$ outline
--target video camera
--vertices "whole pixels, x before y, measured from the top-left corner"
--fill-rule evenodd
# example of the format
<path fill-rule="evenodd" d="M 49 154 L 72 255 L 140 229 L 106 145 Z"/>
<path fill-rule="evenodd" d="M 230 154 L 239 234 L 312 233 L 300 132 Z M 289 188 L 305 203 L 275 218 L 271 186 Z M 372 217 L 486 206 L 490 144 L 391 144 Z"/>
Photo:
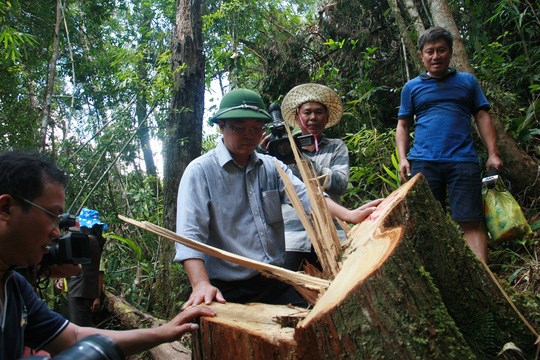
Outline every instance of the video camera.
<path fill-rule="evenodd" d="M 103 335 L 97 334 L 86 337 L 67 349 L 52 358 L 48 356 L 34 356 L 23 358 L 26 360 L 73 360 L 75 359 L 80 360 L 123 360 L 125 357 L 120 348 L 109 338 Z"/>
<path fill-rule="evenodd" d="M 269 108 L 269 112 L 273 119 L 273 123 L 269 128 L 271 133 L 271 137 L 268 146 L 268 154 L 272 155 L 287 164 L 293 164 L 295 161 L 293 152 L 287 134 L 285 126 L 286 126 L 282 118 L 280 106 L 274 102 Z M 304 135 L 297 134 L 293 136 L 296 146 L 300 149 L 305 146 L 314 145 L 314 138 L 312 134 Z"/>
<path fill-rule="evenodd" d="M 91 262 L 90 257 L 90 241 L 88 235 L 78 231 L 66 231 L 71 227 L 75 226 L 76 222 L 76 216 L 66 213 L 61 215 L 61 219 L 59 223 L 59 228 L 65 232 L 64 234 L 57 239 L 53 239 L 53 243 L 49 248 L 49 253 L 44 255 L 41 263 L 42 265 L 63 264 L 88 264 Z"/>

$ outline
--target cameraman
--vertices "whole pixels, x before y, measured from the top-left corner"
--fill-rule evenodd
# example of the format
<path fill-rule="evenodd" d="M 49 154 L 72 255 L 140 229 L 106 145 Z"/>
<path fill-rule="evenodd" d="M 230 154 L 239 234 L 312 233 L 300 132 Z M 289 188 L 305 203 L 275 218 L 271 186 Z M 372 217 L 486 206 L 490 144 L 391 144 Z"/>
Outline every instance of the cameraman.
<path fill-rule="evenodd" d="M 80 227 L 80 231 L 88 235 L 90 252 L 89 254 L 90 264 L 82 264 L 82 271 L 77 275 L 67 278 L 69 318 L 71 322 L 81 326 L 93 326 L 93 315 L 101 309 L 101 301 L 103 294 L 103 290 L 104 272 L 101 266 L 101 257 L 105 241 L 102 232 L 109 226 L 100 220 L 98 211 L 91 209 L 83 208 L 77 218 Z"/>
<path fill-rule="evenodd" d="M 349 179 L 349 158 L 347 146 L 342 139 L 331 139 L 324 136 L 324 130 L 340 122 L 343 111 L 342 102 L 335 91 L 324 85 L 312 83 L 298 85 L 290 90 L 283 99 L 281 109 L 284 120 L 288 127 L 300 129 L 302 135 L 312 135 L 314 139 L 313 144 L 305 146 L 299 149 L 307 160 L 311 161 L 316 174 L 322 177 L 321 183 L 326 182 L 325 191 L 334 202 L 341 204 L 340 196 L 346 191 Z M 286 257 L 284 267 L 294 271 L 301 270 L 302 264 L 305 260 L 314 265 L 318 265 L 318 260 L 308 236 L 294 208 L 289 205 L 283 205 L 282 210 L 285 226 Z M 288 166 L 298 178 L 302 178 L 295 163 Z M 343 240 L 345 235 L 343 230 L 338 230 L 340 236 Z M 260 146 L 267 147 L 268 136 Z"/>
<path fill-rule="evenodd" d="M 169 322 L 157 328 L 122 331 L 113 331 L 77 326 L 51 310 L 37 297 L 30 284 L 19 274 L 13 271 L 14 267 L 38 264 L 54 239 L 59 237 L 58 215 L 62 214 L 64 207 L 66 176 L 51 160 L 38 154 L 18 152 L 6 152 L 0 154 L 0 304 L 2 323 L 0 341 L 0 358 L 5 360 L 18 359 L 22 356 L 24 346 L 27 345 L 37 350 L 44 349 L 54 355 L 70 347 L 80 340 L 90 335 L 101 334 L 111 338 L 127 356 L 148 349 L 163 343 L 176 340 L 183 334 L 197 329 L 197 325 L 188 322 L 199 316 L 212 316 L 216 314 L 212 311 L 198 306 L 182 312 Z"/>

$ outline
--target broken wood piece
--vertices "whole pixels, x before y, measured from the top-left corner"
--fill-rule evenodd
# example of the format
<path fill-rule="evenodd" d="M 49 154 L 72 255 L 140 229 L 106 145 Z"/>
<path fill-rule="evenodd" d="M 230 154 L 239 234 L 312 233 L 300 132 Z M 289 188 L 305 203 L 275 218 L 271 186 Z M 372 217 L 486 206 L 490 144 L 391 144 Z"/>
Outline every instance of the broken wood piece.
<path fill-rule="evenodd" d="M 314 277 L 301 273 L 288 270 L 277 266 L 264 263 L 234 254 L 187 238 L 154 224 L 144 221 L 138 221 L 121 215 L 117 215 L 121 220 L 172 241 L 179 243 L 206 254 L 241 265 L 245 267 L 260 271 L 265 276 L 275 278 L 294 286 L 304 287 L 309 290 L 319 293 L 323 292 L 329 285 L 329 281 L 324 279 Z"/>
<path fill-rule="evenodd" d="M 323 277 L 327 279 L 333 279 L 339 271 L 339 263 L 341 248 L 340 240 L 334 221 L 328 209 L 325 198 L 324 191 L 324 187 L 328 181 L 328 176 L 318 176 L 315 171 L 311 162 L 306 160 L 300 152 L 289 128 L 286 126 L 290 146 L 295 158 L 296 164 L 306 187 L 306 190 L 311 203 L 310 216 L 307 216 L 303 207 L 299 201 L 293 200 L 297 196 L 288 178 L 276 163 L 276 167 L 284 183 L 287 194 L 301 221 L 302 222 L 319 260 L 323 273 Z M 324 178 L 323 184 L 319 181 Z"/>
<path fill-rule="evenodd" d="M 325 241 L 324 239 L 332 239 L 333 235 L 330 233 L 333 229 L 337 238 L 337 232 L 332 222 L 330 228 L 324 222 L 326 218 L 321 220 L 317 213 L 311 211 L 311 220 L 307 215 L 295 191 L 291 181 L 282 169 L 276 163 L 276 167 L 284 183 L 286 192 L 302 223 L 318 257 L 320 263 L 323 270 L 323 277 L 327 279 L 332 279 L 339 270 L 338 260 L 341 247 L 335 245 L 334 241 Z M 320 201 L 324 201 L 324 206 L 327 206 L 322 195 L 311 194 L 309 197 L 313 208 L 317 206 L 322 206 Z M 308 189 L 308 193 L 313 192 Z M 337 244 L 340 244 L 338 239 Z"/>

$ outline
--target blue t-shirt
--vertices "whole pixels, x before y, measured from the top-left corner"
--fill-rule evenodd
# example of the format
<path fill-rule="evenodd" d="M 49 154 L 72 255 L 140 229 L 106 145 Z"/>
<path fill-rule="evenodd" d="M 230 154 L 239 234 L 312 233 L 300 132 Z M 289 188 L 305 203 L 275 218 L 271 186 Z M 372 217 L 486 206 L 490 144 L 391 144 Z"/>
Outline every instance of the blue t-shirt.
<path fill-rule="evenodd" d="M 479 162 L 471 133 L 471 116 L 475 114 L 482 109 L 489 109 L 490 105 L 482 91 L 474 75 L 464 72 L 457 72 L 453 68 L 448 75 L 440 79 L 430 77 L 425 73 L 407 82 L 402 90 L 400 107 L 398 115 L 398 119 L 415 120 L 415 127 L 414 144 L 408 155 L 408 160 L 418 160 L 448 162 Z"/>
<path fill-rule="evenodd" d="M 22 357 L 25 344 L 36 350 L 39 350 L 53 340 L 65 329 L 69 322 L 60 315 L 49 309 L 37 296 L 30 285 L 23 276 L 13 271 L 10 271 L 5 274 L 5 295 L 1 310 L 0 326 L 1 330 L 0 343 L 0 359 L 5 360 L 14 360 Z"/>

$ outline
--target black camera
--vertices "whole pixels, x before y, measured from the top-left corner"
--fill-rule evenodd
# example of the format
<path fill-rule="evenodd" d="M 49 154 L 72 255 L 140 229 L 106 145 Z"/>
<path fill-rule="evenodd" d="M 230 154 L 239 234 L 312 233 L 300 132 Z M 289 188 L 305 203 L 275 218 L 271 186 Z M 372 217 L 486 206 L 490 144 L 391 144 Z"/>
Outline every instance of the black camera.
<path fill-rule="evenodd" d="M 49 248 L 49 253 L 44 255 L 41 263 L 42 265 L 63 264 L 88 264 L 91 262 L 90 257 L 90 244 L 88 235 L 78 231 L 66 231 L 71 227 L 76 225 L 76 216 L 66 213 L 61 215 L 61 219 L 59 223 L 59 228 L 66 232 L 57 239 L 53 239 L 53 243 Z"/>
<path fill-rule="evenodd" d="M 86 337 L 75 344 L 52 358 L 48 356 L 33 356 L 25 358 L 25 360 L 75 360 L 121 360 L 125 358 L 121 349 L 109 338 L 103 335 L 97 334 Z"/>
<path fill-rule="evenodd" d="M 287 134 L 285 126 L 286 126 L 282 118 L 280 106 L 274 103 L 270 105 L 269 110 L 273 120 L 273 124 L 269 128 L 271 133 L 271 137 L 268 146 L 268 154 L 272 155 L 287 164 L 293 164 L 295 161 L 294 155 Z M 314 136 L 310 134 L 304 135 L 297 134 L 293 136 L 294 141 L 297 147 L 300 149 L 305 146 L 314 145 Z"/>

